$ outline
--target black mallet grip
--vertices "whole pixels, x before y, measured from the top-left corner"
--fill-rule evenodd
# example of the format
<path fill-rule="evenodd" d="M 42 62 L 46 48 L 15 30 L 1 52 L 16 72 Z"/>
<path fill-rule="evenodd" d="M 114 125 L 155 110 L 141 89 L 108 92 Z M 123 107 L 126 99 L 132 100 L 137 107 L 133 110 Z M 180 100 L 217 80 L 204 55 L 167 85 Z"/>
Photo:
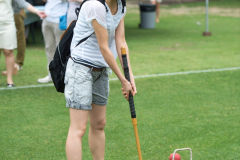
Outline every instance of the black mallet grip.
<path fill-rule="evenodd" d="M 128 63 L 126 52 L 126 49 L 125 48 L 121 48 L 122 58 L 123 65 L 125 78 L 131 83 L 130 78 L 129 72 Z M 136 118 L 136 114 L 135 109 L 133 97 L 131 93 L 129 93 L 129 103 L 131 115 L 132 118 Z"/>

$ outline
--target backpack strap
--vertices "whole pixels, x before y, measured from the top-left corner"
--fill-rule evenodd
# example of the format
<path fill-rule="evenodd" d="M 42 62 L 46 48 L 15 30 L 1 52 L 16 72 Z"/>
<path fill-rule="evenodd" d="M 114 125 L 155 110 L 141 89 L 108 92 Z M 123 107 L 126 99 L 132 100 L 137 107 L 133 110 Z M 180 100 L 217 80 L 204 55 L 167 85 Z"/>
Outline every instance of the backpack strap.
<path fill-rule="evenodd" d="M 79 7 L 75 9 L 75 12 L 77 16 L 77 20 L 78 18 L 78 16 L 80 12 L 82 5 L 87 1 L 89 0 L 84 0 L 80 5 Z M 108 10 L 105 4 L 105 0 L 97 0 L 100 2 L 105 6 L 107 13 L 108 11 Z M 124 1 L 125 1 L 126 0 L 124 0 Z"/>
<path fill-rule="evenodd" d="M 108 11 L 107 6 L 105 4 L 105 0 L 97 0 L 100 2 L 105 6 L 106 10 L 107 13 Z"/>
<path fill-rule="evenodd" d="M 124 7 L 126 7 L 126 0 L 121 0 L 122 4 L 122 13 L 124 13 Z"/>
<path fill-rule="evenodd" d="M 78 16 L 80 12 L 82 5 L 88 0 L 84 0 L 80 5 L 79 7 L 75 9 L 75 12 L 77 16 L 77 18 L 78 20 Z"/>

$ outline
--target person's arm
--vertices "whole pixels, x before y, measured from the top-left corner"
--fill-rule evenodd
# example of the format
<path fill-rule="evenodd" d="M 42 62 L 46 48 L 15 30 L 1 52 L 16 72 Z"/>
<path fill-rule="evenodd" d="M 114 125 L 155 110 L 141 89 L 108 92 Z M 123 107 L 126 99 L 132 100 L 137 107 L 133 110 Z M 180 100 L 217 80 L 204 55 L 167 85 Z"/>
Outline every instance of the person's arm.
<path fill-rule="evenodd" d="M 40 18 L 45 18 L 47 16 L 45 12 L 44 11 L 40 11 L 38 10 L 30 4 L 29 4 L 26 9 L 30 12 L 31 12 L 38 15 Z"/>
<path fill-rule="evenodd" d="M 125 35 L 124 18 L 125 17 L 123 17 L 120 22 L 116 30 L 115 36 L 117 52 L 118 52 L 118 56 L 122 67 L 123 68 L 122 58 L 121 53 L 121 47 L 123 47 L 127 50 L 126 51 L 128 62 L 129 71 L 131 82 L 133 88 L 134 94 L 133 94 L 134 96 L 137 92 L 134 78 L 132 71 L 130 62 L 129 51 L 128 46 L 126 42 Z M 123 94 L 125 94 L 124 92 Z"/>
<path fill-rule="evenodd" d="M 23 8 L 28 10 L 28 11 L 38 15 L 40 18 L 45 18 L 46 16 L 45 12 L 44 11 L 40 11 L 38 10 L 29 3 L 24 0 L 13 0 L 18 6 L 19 8 Z"/>
<path fill-rule="evenodd" d="M 117 76 L 121 83 L 122 84 L 123 92 L 126 92 L 126 97 L 128 100 L 129 94 L 130 91 L 133 96 L 134 94 L 134 92 L 131 86 L 131 85 L 126 79 L 123 75 L 117 64 L 117 63 L 110 49 L 109 50 L 108 41 L 108 34 L 107 29 L 103 27 L 103 26 L 98 23 L 96 19 L 95 18 L 92 22 L 93 27 L 96 35 L 100 50 L 105 60 L 110 67 Z"/>
<path fill-rule="evenodd" d="M 46 3 L 48 1 L 46 0 L 41 0 Z"/>

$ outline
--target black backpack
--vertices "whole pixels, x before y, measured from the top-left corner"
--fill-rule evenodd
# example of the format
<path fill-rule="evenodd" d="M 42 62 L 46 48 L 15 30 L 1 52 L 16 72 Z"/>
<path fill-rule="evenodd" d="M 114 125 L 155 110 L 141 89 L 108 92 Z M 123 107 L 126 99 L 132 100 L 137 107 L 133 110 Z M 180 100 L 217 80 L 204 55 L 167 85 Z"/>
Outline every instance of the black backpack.
<path fill-rule="evenodd" d="M 72 22 L 66 30 L 61 37 L 60 41 L 56 49 L 53 59 L 50 63 L 49 66 L 49 70 L 55 87 L 58 92 L 64 93 L 65 86 L 64 81 L 67 63 L 70 56 L 70 49 L 71 43 L 73 36 L 73 31 L 75 27 L 76 23 L 76 20 Z M 85 0 L 81 3 L 80 7 L 75 9 L 77 16 L 78 17 L 80 11 L 82 6 L 87 0 Z M 79 41 L 79 43 L 74 47 L 76 47 L 80 44 L 88 39 L 92 34 L 87 37 Z M 122 13 L 124 13 L 124 8 L 126 5 L 126 1 L 124 0 L 122 0 Z M 105 5 L 105 0 L 97 0 L 100 1 L 106 8 L 107 13 L 109 11 Z"/>

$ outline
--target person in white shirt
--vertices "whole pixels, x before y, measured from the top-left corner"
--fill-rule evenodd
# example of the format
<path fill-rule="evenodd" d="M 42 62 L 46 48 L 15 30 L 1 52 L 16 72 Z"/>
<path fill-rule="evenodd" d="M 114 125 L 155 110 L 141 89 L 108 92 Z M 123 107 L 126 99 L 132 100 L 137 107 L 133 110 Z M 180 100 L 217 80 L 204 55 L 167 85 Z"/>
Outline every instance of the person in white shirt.
<path fill-rule="evenodd" d="M 49 71 L 49 68 L 48 67 L 53 58 L 56 48 L 64 31 L 59 29 L 59 17 L 65 15 L 67 11 L 68 4 L 69 3 L 64 0 L 44 0 L 42 1 L 46 2 L 45 7 L 45 11 L 47 15 L 47 17 L 43 19 L 42 26 L 42 31 L 45 44 L 45 50 L 47 58 L 47 68 Z M 46 77 L 38 79 L 38 82 L 41 83 L 45 83 L 52 82 L 52 79 L 50 74 L 48 70 L 48 74 Z"/>
<path fill-rule="evenodd" d="M 89 132 L 89 146 L 92 154 L 93 160 L 104 160 L 105 144 L 105 136 L 104 129 L 106 122 L 106 110 L 109 93 L 109 72 L 113 71 L 117 76 L 121 83 L 122 87 L 122 93 L 127 100 L 130 92 L 134 96 L 137 92 L 130 62 L 128 62 L 131 83 L 126 80 L 117 64 L 116 59 L 118 56 L 122 65 L 121 52 L 121 47 L 126 48 L 127 56 L 129 61 L 129 50 L 125 38 L 124 17 L 126 13 L 126 7 L 123 8 L 121 0 L 106 0 L 105 5 L 96 0 L 89 0 L 82 5 L 76 25 L 74 29 L 74 33 L 71 45 L 71 58 L 69 58 L 65 75 L 65 89 L 66 107 L 69 107 L 70 117 L 70 125 L 66 145 L 66 154 L 68 160 L 82 160 L 82 137 L 84 136 L 87 126 L 88 118 L 90 123 Z M 84 39 L 85 40 L 76 47 L 77 44 Z"/>

